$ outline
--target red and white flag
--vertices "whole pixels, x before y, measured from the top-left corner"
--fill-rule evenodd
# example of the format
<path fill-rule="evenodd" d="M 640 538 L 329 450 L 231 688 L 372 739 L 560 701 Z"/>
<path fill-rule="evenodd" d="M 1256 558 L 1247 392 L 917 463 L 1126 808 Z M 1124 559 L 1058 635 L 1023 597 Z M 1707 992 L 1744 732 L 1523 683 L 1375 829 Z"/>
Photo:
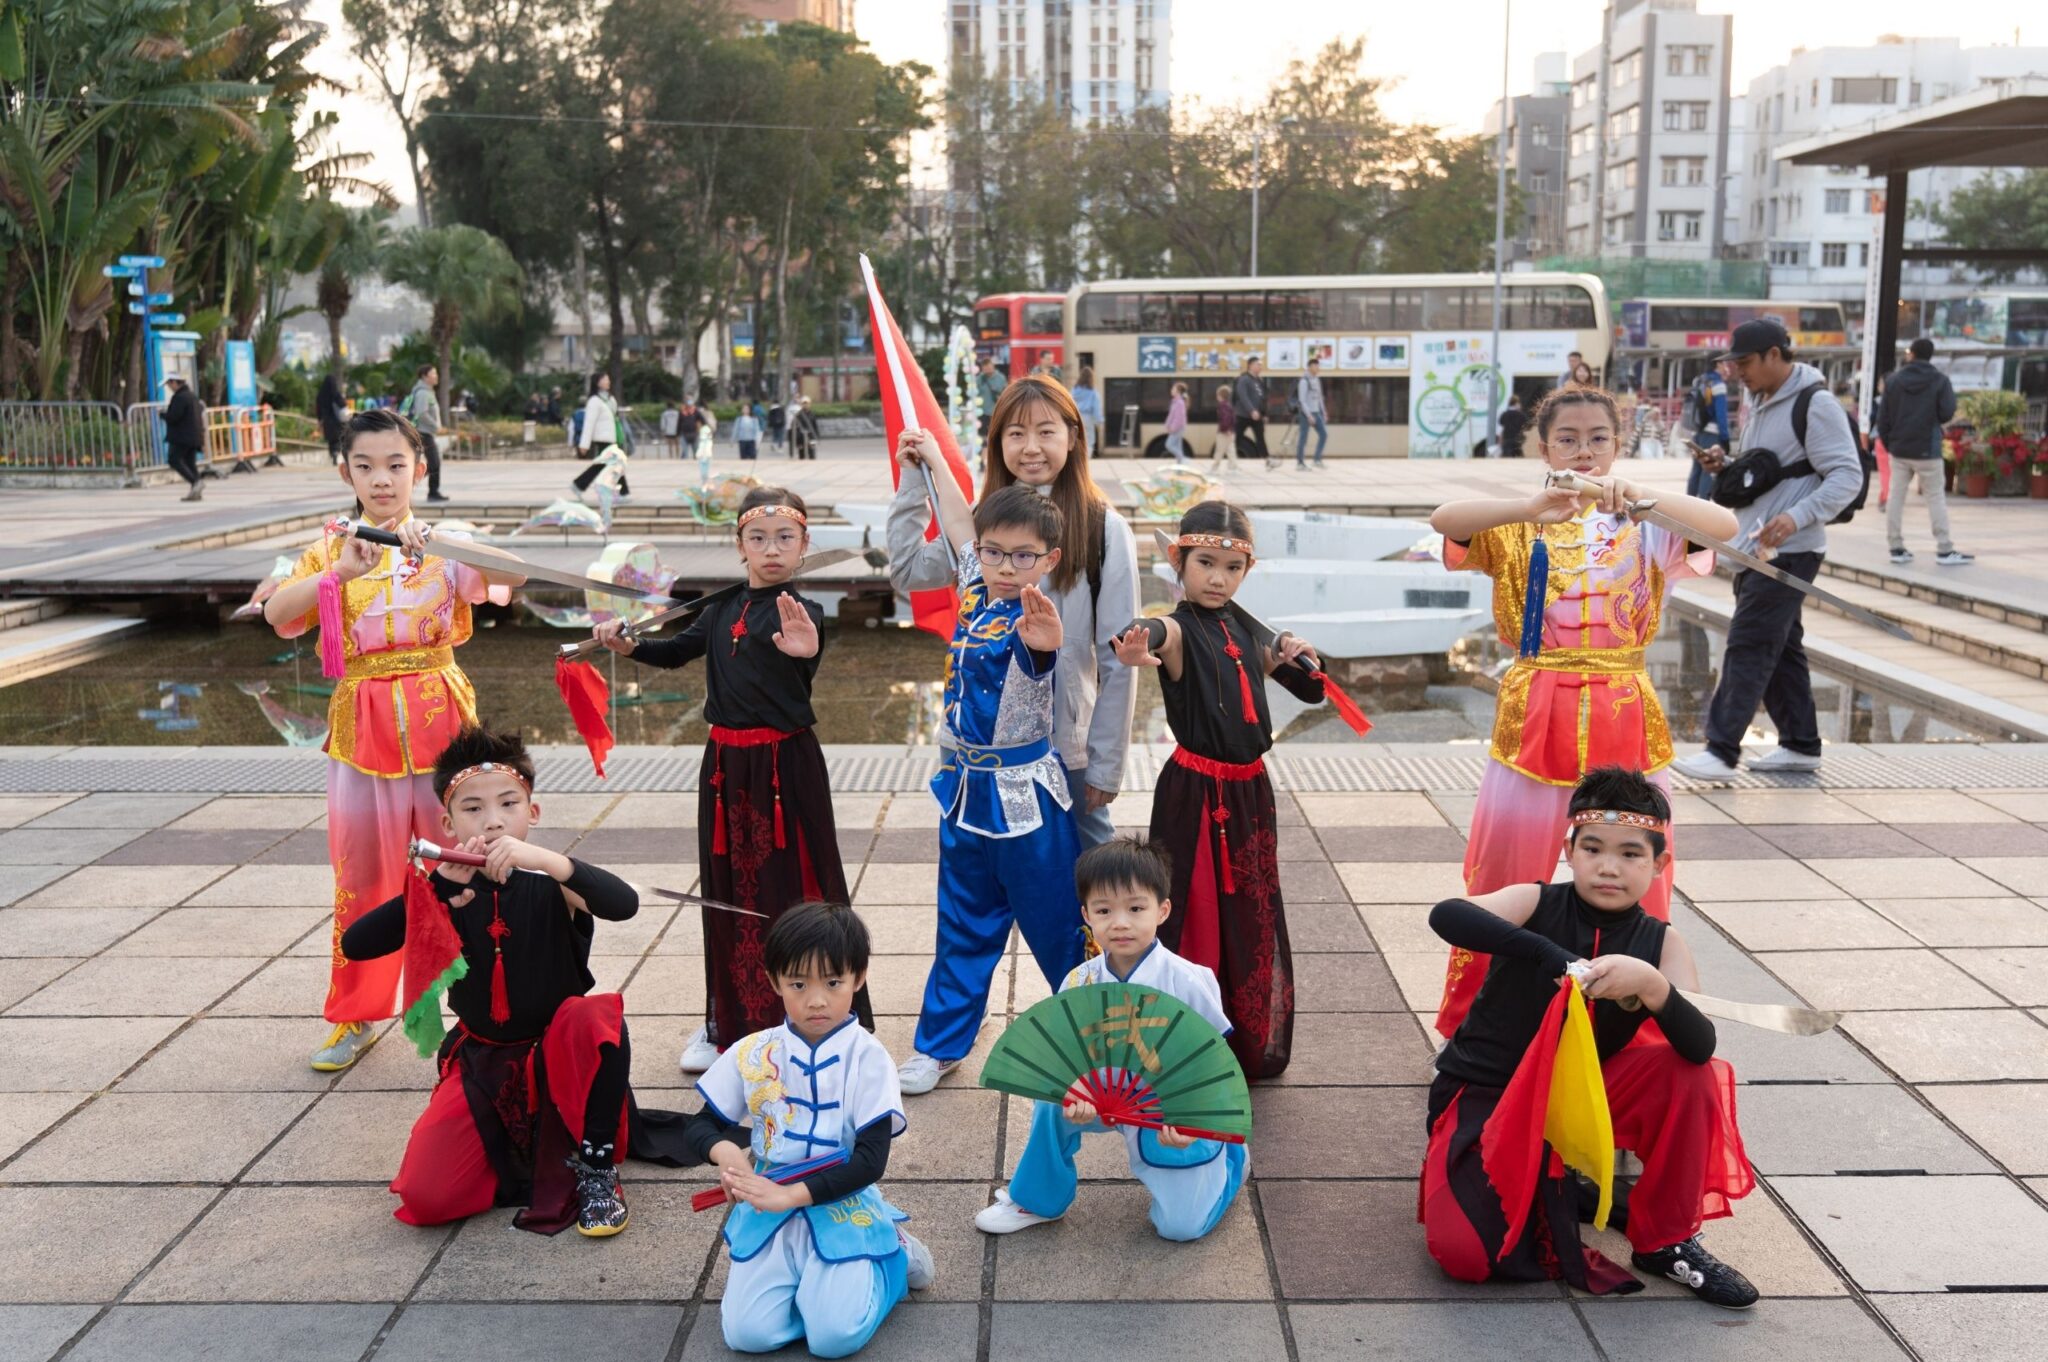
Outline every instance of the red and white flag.
<path fill-rule="evenodd" d="M 934 396 L 920 366 L 883 299 L 870 262 L 863 253 L 860 263 L 871 312 L 871 331 L 875 350 L 892 484 L 900 483 L 901 471 L 895 460 L 896 445 L 903 430 L 930 430 L 945 457 L 946 465 L 969 503 L 974 497 L 970 470 L 957 445 L 943 407 Z M 958 608 L 955 591 L 949 588 L 910 593 L 913 618 L 917 626 L 950 641 Z M 939 528 L 935 513 L 924 534 L 927 542 L 938 537 Z"/>

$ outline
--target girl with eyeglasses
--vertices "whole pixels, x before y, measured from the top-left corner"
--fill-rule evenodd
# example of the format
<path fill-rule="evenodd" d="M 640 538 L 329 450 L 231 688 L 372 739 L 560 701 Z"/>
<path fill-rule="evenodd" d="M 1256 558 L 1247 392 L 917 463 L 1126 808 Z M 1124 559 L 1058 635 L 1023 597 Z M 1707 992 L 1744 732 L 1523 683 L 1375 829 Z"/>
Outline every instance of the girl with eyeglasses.
<path fill-rule="evenodd" d="M 787 910 L 806 901 L 849 904 L 825 761 L 817 738 L 811 697 L 823 643 L 823 608 L 790 585 L 810 546 L 805 501 L 785 488 L 761 487 L 748 493 L 737 514 L 736 540 L 747 590 L 698 613 L 684 629 L 667 639 L 634 638 L 619 617 L 601 623 L 594 634 L 608 649 L 647 665 L 673 670 L 701 657 L 705 667 L 704 717 L 711 728 L 701 760 L 697 824 L 701 895 L 747 911 L 702 910 L 707 998 L 706 1022 L 688 1040 L 679 1062 L 683 1072 L 707 1071 L 734 1041 L 779 1024 L 783 1006 L 765 972 L 763 950 L 769 927 Z M 875 1029 L 865 989 L 854 1000 L 862 1026 Z"/>
<path fill-rule="evenodd" d="M 1606 765 L 1641 771 L 1667 791 L 1673 739 L 1647 672 L 1646 651 L 1658 630 L 1669 584 L 1681 578 L 1712 574 L 1714 556 L 1661 527 L 1633 522 L 1625 508 L 1647 494 L 1612 472 L 1623 431 L 1615 399 L 1597 387 L 1567 387 L 1550 393 L 1534 413 L 1535 450 L 1548 469 L 1574 472 L 1601 487 L 1594 497 L 1549 485 L 1527 497 L 1462 501 L 1440 506 L 1430 522 L 1443 536 L 1446 568 L 1482 572 L 1493 579 L 1493 609 L 1501 641 L 1519 652 L 1500 685 L 1489 757 L 1475 806 L 1464 866 L 1467 897 L 1522 883 L 1549 881 L 1562 845 L 1572 790 L 1589 769 Z M 1448 1038 L 1462 1021 L 1489 968 L 1488 956 L 1453 948 L 1436 1028 Z M 1709 501 L 1671 493 L 1656 498 L 1658 509 L 1709 538 L 1729 540 L 1738 532 L 1734 513 Z M 1667 865 L 1641 902 L 1654 917 L 1668 921 L 1672 871 Z"/>

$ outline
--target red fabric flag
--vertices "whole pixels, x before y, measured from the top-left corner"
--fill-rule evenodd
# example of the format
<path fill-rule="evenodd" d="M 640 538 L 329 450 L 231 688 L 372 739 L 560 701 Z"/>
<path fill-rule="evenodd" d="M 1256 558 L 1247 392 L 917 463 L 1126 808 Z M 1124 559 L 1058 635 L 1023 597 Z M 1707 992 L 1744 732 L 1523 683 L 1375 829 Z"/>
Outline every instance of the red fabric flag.
<path fill-rule="evenodd" d="M 1563 1032 L 1567 993 L 1575 987 L 1568 979 L 1560 985 L 1531 1044 L 1483 1128 L 1480 1141 L 1481 1159 L 1489 1182 L 1499 1194 L 1506 1219 L 1506 1234 L 1497 1252 L 1504 1255 L 1519 1241 L 1534 1204 L 1546 1150 L 1544 1133 L 1559 1042 Z"/>
<path fill-rule="evenodd" d="M 1326 699 L 1341 720 L 1359 736 L 1364 736 L 1374 727 L 1370 719 L 1326 671 L 1321 673 L 1325 683 Z"/>
<path fill-rule="evenodd" d="M 465 976 L 469 967 L 449 912 L 432 889 L 422 868 L 416 862 L 407 871 L 405 892 L 406 934 L 402 963 L 402 1029 L 422 1057 L 433 1056 L 446 1034 L 440 1010 L 441 998 L 451 984 Z"/>
<path fill-rule="evenodd" d="M 906 428 L 931 431 L 960 490 L 971 504 L 973 495 L 971 471 L 955 440 L 942 405 L 935 397 L 915 357 L 883 299 L 869 260 L 862 254 L 861 266 L 869 302 L 892 486 L 899 484 L 902 473 L 895 460 L 897 441 Z M 958 609 L 956 593 L 949 588 L 910 593 L 915 625 L 950 642 Z M 939 528 L 935 513 L 924 534 L 927 542 L 938 537 Z"/>
<path fill-rule="evenodd" d="M 595 772 L 600 779 L 605 777 L 604 762 L 614 744 L 614 738 L 607 721 L 608 686 L 602 673 L 592 664 L 571 661 L 558 656 L 555 663 L 556 683 L 579 734 L 583 739 L 592 759 Z"/>

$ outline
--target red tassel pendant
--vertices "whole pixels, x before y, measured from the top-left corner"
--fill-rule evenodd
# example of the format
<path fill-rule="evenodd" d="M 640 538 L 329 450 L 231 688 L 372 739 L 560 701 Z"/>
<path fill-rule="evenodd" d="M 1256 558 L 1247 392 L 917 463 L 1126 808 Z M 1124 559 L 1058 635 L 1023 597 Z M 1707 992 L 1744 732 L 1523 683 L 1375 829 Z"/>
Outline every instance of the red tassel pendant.
<path fill-rule="evenodd" d="M 715 791 L 714 818 L 712 848 L 714 855 L 724 855 L 728 853 L 728 847 L 722 789 L 724 777 L 722 767 L 711 776 Z"/>
<path fill-rule="evenodd" d="M 1244 722 L 1255 725 L 1259 722 L 1254 694 L 1249 677 L 1242 660 L 1242 650 L 1231 634 L 1226 624 L 1220 618 L 1216 621 L 1225 638 L 1224 652 L 1236 665 L 1240 686 L 1241 716 Z"/>
<path fill-rule="evenodd" d="M 730 628 L 731 646 L 731 654 L 735 656 L 740 641 L 748 633 L 746 617 L 746 605 L 743 601 L 738 617 Z"/>
<path fill-rule="evenodd" d="M 502 919 L 498 897 L 494 890 L 493 897 L 493 920 L 488 930 L 494 941 L 494 961 L 491 994 L 491 1017 L 494 1024 L 503 1025 L 511 1020 L 511 1012 L 502 949 L 504 938 L 510 935 L 510 931 Z"/>
<path fill-rule="evenodd" d="M 1219 787 L 1217 804 L 1211 809 L 1210 816 L 1217 828 L 1219 877 L 1220 889 L 1225 893 L 1234 893 L 1236 888 L 1232 871 L 1226 826 L 1229 816 L 1228 810 L 1221 804 L 1221 792 Z"/>
<path fill-rule="evenodd" d="M 773 823 L 774 843 L 777 849 L 785 848 L 784 814 L 780 793 L 779 762 L 779 742 L 771 745 L 771 762 L 773 793 Z"/>

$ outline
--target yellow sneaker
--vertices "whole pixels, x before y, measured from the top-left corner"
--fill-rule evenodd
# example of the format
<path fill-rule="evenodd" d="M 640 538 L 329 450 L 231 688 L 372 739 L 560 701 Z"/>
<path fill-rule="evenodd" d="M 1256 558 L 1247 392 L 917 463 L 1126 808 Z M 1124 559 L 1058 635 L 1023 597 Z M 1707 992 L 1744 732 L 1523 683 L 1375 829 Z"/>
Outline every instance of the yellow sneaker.
<path fill-rule="evenodd" d="M 375 1041 L 376 1037 L 365 1022 L 351 1022 L 336 1025 L 324 1045 L 315 1051 L 311 1059 L 311 1069 L 326 1073 L 348 1070 Z"/>

